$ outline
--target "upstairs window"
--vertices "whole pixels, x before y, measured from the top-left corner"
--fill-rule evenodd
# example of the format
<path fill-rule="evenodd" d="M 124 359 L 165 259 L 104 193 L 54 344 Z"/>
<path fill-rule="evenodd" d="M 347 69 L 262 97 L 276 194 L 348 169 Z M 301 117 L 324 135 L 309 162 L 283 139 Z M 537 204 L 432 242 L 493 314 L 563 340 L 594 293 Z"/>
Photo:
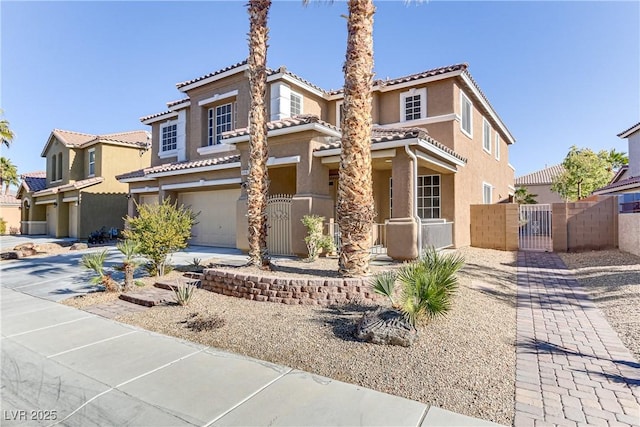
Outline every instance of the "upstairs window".
<path fill-rule="evenodd" d="M 487 183 L 483 183 L 483 203 L 486 204 L 491 204 L 492 202 L 493 187 L 492 185 Z"/>
<path fill-rule="evenodd" d="M 177 149 L 177 123 L 173 122 L 169 122 L 161 127 L 161 152 L 173 151 Z"/>
<path fill-rule="evenodd" d="M 496 160 L 500 160 L 500 138 L 498 133 L 496 131 L 495 138 L 495 156 Z"/>
<path fill-rule="evenodd" d="M 208 110 L 208 146 L 220 144 L 221 137 L 222 133 L 235 129 L 236 106 L 236 102 L 232 102 L 224 105 L 217 106 Z"/>
<path fill-rule="evenodd" d="M 489 122 L 485 119 L 483 119 L 483 148 L 486 152 L 491 153 L 491 127 Z"/>
<path fill-rule="evenodd" d="M 54 154 L 51 158 L 50 171 L 50 181 L 56 181 L 57 177 L 56 175 L 57 173 L 57 161 L 58 157 Z"/>
<path fill-rule="evenodd" d="M 292 91 L 290 94 L 290 114 L 291 116 L 295 115 L 299 115 L 303 113 L 303 100 L 302 95 Z"/>
<path fill-rule="evenodd" d="M 96 158 L 95 153 L 95 149 L 92 149 L 88 151 L 88 176 L 95 176 L 95 162 Z"/>
<path fill-rule="evenodd" d="M 421 89 L 413 89 L 407 92 L 401 93 L 401 113 L 400 117 L 402 122 L 421 119 L 426 117 L 426 88 Z"/>
<path fill-rule="evenodd" d="M 340 101 L 336 103 L 336 127 L 341 128 L 342 126 L 342 121 L 344 117 L 344 105 L 343 101 Z"/>
<path fill-rule="evenodd" d="M 461 91 L 461 130 L 468 136 L 472 138 L 473 136 L 472 127 L 473 129 L 472 118 L 472 105 L 469 99 Z"/>
<path fill-rule="evenodd" d="M 62 153 L 59 153 L 57 157 L 58 157 L 57 166 L 57 180 L 62 180 L 63 170 Z"/>

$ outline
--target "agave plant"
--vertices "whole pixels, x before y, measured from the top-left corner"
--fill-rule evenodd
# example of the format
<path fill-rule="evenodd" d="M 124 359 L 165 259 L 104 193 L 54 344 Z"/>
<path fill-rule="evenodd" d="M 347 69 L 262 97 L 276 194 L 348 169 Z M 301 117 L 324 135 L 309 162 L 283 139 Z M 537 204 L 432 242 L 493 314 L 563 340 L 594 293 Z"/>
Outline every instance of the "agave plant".
<path fill-rule="evenodd" d="M 376 275 L 372 283 L 374 292 L 386 296 L 394 307 L 400 310 L 409 323 L 414 325 L 424 318 L 430 319 L 440 316 L 446 315 L 451 308 L 452 298 L 458 287 L 457 271 L 464 265 L 464 259 L 460 255 L 439 253 L 434 248 L 428 248 L 419 260 L 407 264 L 400 268 L 397 273 L 387 272 Z M 396 282 L 401 286 L 401 291 L 397 302 L 394 296 Z"/>
<path fill-rule="evenodd" d="M 81 265 L 85 268 L 94 271 L 98 276 L 91 279 L 92 284 L 103 285 L 106 291 L 111 292 L 118 292 L 120 289 L 119 285 L 111 278 L 111 273 L 106 272 L 104 265 L 106 258 L 108 254 L 108 250 L 104 250 L 83 255 L 81 261 Z"/>
<path fill-rule="evenodd" d="M 177 303 L 182 306 L 185 306 L 189 304 L 194 294 L 197 287 L 195 285 L 177 280 L 176 281 L 176 287 L 171 287 L 174 293 Z"/>
<path fill-rule="evenodd" d="M 124 241 L 117 243 L 116 248 L 124 255 L 122 270 L 124 273 L 124 291 L 127 292 L 133 288 L 135 270 L 142 264 L 142 260 L 135 258 L 141 252 L 141 245 L 138 241 L 130 239 L 125 239 Z"/>

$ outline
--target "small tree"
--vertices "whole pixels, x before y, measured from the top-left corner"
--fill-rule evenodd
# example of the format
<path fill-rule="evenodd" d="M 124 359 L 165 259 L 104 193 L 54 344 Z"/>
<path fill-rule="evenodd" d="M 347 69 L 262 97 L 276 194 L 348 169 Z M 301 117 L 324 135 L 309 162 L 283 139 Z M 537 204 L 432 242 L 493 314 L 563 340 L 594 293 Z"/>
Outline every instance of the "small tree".
<path fill-rule="evenodd" d="M 124 232 L 125 238 L 140 242 L 140 253 L 149 258 L 155 267 L 156 275 L 163 276 L 168 255 L 187 246 L 187 241 L 191 236 L 191 229 L 195 222 L 196 214 L 183 205 L 173 204 L 166 198 L 161 204 L 154 205 L 150 204 L 136 204 L 138 211 L 138 216 L 132 218 L 128 216 L 125 219 L 129 227 Z"/>
<path fill-rule="evenodd" d="M 317 215 L 306 215 L 300 220 L 307 229 L 307 235 L 304 240 L 307 246 L 309 255 L 308 261 L 312 262 L 316 260 L 319 254 L 321 249 L 325 251 L 325 253 L 330 253 L 335 251 L 335 247 L 331 238 L 331 236 L 323 235 L 323 225 L 325 218 Z"/>
<path fill-rule="evenodd" d="M 582 199 L 590 194 L 595 190 L 608 184 L 613 174 L 612 169 L 613 163 L 618 164 L 620 153 L 603 150 L 597 153 L 588 148 L 580 149 L 573 145 L 562 164 L 564 171 L 553 179 L 551 190 L 555 192 L 568 201 L 574 201 Z"/>
<path fill-rule="evenodd" d="M 117 243 L 116 248 L 124 255 L 122 270 L 124 273 L 124 292 L 128 292 L 132 289 L 134 280 L 134 274 L 137 267 L 141 265 L 141 261 L 135 257 L 140 254 L 141 246 L 140 242 L 126 238 L 124 241 Z"/>
<path fill-rule="evenodd" d="M 104 266 L 108 252 L 106 249 L 102 251 L 86 254 L 81 258 L 81 263 L 84 268 L 91 270 L 97 274 L 97 277 L 92 278 L 92 283 L 98 285 L 102 285 L 107 292 L 117 292 L 121 289 L 116 281 L 112 280 L 111 273 L 107 272 Z"/>
<path fill-rule="evenodd" d="M 517 204 L 536 204 L 538 203 L 535 198 L 539 195 L 530 193 L 526 186 L 521 186 L 516 189 L 514 193 L 513 202 Z"/>

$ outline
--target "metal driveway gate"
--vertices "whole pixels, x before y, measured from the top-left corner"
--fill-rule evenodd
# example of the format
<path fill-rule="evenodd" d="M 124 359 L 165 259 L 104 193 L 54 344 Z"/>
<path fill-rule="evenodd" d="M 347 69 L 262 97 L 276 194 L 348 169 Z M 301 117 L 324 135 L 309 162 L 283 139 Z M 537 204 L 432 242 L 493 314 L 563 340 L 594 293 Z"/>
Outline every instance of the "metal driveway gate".
<path fill-rule="evenodd" d="M 528 204 L 526 205 L 520 205 L 519 212 L 519 249 L 525 251 L 546 251 L 550 252 L 553 250 L 552 231 L 552 212 L 550 204 Z"/>
<path fill-rule="evenodd" d="M 271 255 L 291 255 L 291 202 L 292 196 L 280 194 L 270 196 L 267 200 L 267 208 L 266 210 L 269 228 L 267 234 L 267 247 Z"/>

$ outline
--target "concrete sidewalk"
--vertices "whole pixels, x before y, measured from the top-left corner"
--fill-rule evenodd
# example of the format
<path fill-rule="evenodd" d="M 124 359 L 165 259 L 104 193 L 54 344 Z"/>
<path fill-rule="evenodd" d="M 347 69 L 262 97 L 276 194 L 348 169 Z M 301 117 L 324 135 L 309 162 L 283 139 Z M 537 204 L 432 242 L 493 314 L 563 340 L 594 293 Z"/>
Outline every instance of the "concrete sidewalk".
<path fill-rule="evenodd" d="M 459 426 L 490 426 L 495 424 L 457 414 L 417 402 L 280 366 L 153 333 L 3 287 L 1 291 L 2 329 L 1 333 L 2 361 L 2 425 L 134 426 L 231 425 L 346 425 Z"/>

